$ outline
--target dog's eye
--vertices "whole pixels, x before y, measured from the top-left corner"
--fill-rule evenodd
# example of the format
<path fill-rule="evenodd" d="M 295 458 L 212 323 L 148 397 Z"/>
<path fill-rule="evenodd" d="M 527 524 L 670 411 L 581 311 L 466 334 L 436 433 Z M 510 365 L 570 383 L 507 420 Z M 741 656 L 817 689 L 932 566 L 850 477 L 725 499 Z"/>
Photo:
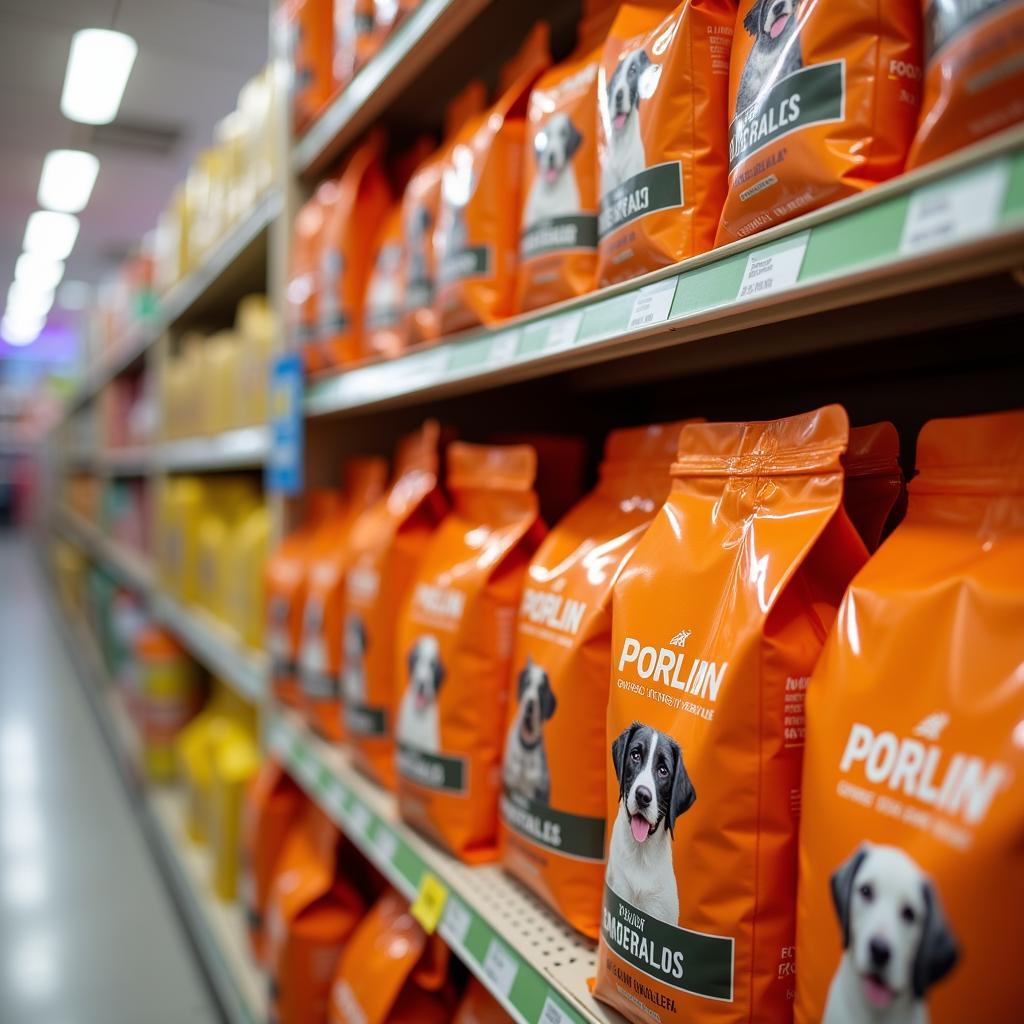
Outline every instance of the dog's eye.
<path fill-rule="evenodd" d="M 858 892 L 863 899 L 868 902 L 872 902 L 874 898 L 874 890 L 872 884 L 866 883 L 859 887 Z"/>
<path fill-rule="evenodd" d="M 640 763 L 641 759 L 641 754 L 638 749 L 634 749 L 630 755 L 631 761 L 635 763 Z"/>
<path fill-rule="evenodd" d="M 668 776 L 669 772 L 666 766 L 662 764 L 658 766 L 657 771 L 659 777 L 664 778 Z"/>
<path fill-rule="evenodd" d="M 906 923 L 911 924 L 915 923 L 917 919 L 917 915 L 913 907 L 905 904 L 901 909 L 900 917 Z"/>

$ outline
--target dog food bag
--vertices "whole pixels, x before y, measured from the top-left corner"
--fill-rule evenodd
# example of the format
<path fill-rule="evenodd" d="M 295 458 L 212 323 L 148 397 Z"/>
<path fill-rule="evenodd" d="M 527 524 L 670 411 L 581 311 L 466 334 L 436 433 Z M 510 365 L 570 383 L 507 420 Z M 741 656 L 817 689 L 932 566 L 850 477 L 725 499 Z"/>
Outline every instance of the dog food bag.
<path fill-rule="evenodd" d="M 376 52 L 383 38 L 376 33 L 374 0 L 333 0 L 334 16 L 334 43 L 333 64 L 335 79 L 342 84 L 348 83 Z"/>
<path fill-rule="evenodd" d="M 366 910 L 362 896 L 344 876 L 342 850 L 344 842 L 338 829 L 314 803 L 308 803 L 287 839 L 273 881 L 267 916 L 268 973 L 270 980 L 270 1018 L 277 1024 L 321 1024 L 326 1019 L 334 966 Z"/>
<path fill-rule="evenodd" d="M 908 158 L 908 167 L 916 167 L 1024 120 L 1024 62 L 1020 61 L 1024 40 L 1024 8 L 1018 0 L 979 0 L 970 3 L 959 0 L 923 0 L 924 32 L 924 88 L 920 121 Z"/>
<path fill-rule="evenodd" d="M 283 9 L 288 25 L 293 71 L 292 99 L 294 128 L 298 132 L 304 131 L 327 104 L 334 93 L 336 85 L 332 71 L 333 30 L 332 23 L 332 0 L 290 0 Z"/>
<path fill-rule="evenodd" d="M 293 233 L 290 270 L 285 295 L 287 329 L 291 345 L 301 350 L 306 368 L 311 371 L 322 368 L 323 364 L 319 348 L 314 344 L 319 336 L 318 298 L 320 287 L 320 248 L 325 219 L 325 211 L 337 195 L 337 183 L 330 179 L 321 183 L 314 194 L 298 212 Z"/>
<path fill-rule="evenodd" d="M 1024 411 L 927 423 L 921 432 L 906 518 L 851 583 L 807 692 L 807 729 L 799 858 L 796 1020 L 802 1024 L 887 1021 L 950 1024 L 1019 1020 L 1024 981 L 1009 955 L 1022 944 L 1024 805 L 1024 672 Z"/>
<path fill-rule="evenodd" d="M 246 917 L 250 945 L 257 963 L 263 963 L 265 939 L 264 926 L 265 912 L 277 862 L 289 833 L 307 800 L 302 791 L 275 759 L 267 757 L 248 789 L 242 815 L 242 852 L 241 897 Z"/>
<path fill-rule="evenodd" d="M 265 589 L 267 603 L 265 643 L 270 660 L 271 691 L 275 698 L 295 707 L 301 707 L 301 694 L 298 677 L 298 658 L 303 629 L 303 616 L 310 560 L 318 533 L 326 520 L 336 518 L 342 510 L 341 495 L 332 491 L 313 491 L 308 497 L 305 521 L 300 528 L 287 536 L 268 560 L 265 575 Z"/>
<path fill-rule="evenodd" d="M 399 685 L 395 679 L 394 657 L 397 613 L 411 585 L 428 540 L 448 508 L 439 482 L 441 433 L 436 421 L 427 421 L 421 429 L 401 441 L 395 459 L 393 480 L 387 493 L 354 522 L 349 538 L 342 627 L 341 684 L 348 741 L 357 754 L 353 762 L 373 779 L 391 788 L 395 782 L 393 728 Z"/>
<path fill-rule="evenodd" d="M 412 587 L 398 618 L 395 671 L 404 681 L 396 722 L 399 809 L 402 817 L 469 863 L 496 858 L 502 748 L 516 616 L 527 566 L 544 534 L 535 492 L 536 454 L 531 446 L 482 446 L 454 443 L 448 448 L 448 480 L 453 506 L 429 542 Z"/>
<path fill-rule="evenodd" d="M 511 1024 L 512 1019 L 482 984 L 474 978 L 470 978 L 453 1020 L 453 1024 Z"/>
<path fill-rule="evenodd" d="M 419 4 L 421 0 L 374 0 L 374 28 L 380 39 L 384 40 L 414 11 Z"/>
<path fill-rule="evenodd" d="M 328 1018 L 329 1024 L 447 1024 L 451 1019 L 455 1001 L 453 989 L 448 979 L 449 951 L 438 935 L 427 936 L 410 912 L 407 902 L 392 889 L 381 897 L 360 924 L 337 964 L 331 989 L 331 1001 Z"/>
<path fill-rule="evenodd" d="M 520 192 L 527 103 L 532 86 L 548 64 L 548 26 L 540 21 L 508 70 L 516 72 L 513 80 L 503 88 L 501 98 L 482 114 L 469 119 L 453 140 L 443 168 L 434 245 L 437 268 L 436 310 L 441 334 L 448 334 L 483 324 L 488 326 L 515 312 L 517 255 L 519 247 Z"/>
<path fill-rule="evenodd" d="M 406 338 L 403 326 L 403 308 L 405 285 L 405 261 L 403 239 L 401 204 L 394 204 L 388 214 L 378 240 L 367 290 L 364 314 L 364 333 L 368 355 L 389 358 L 399 355 L 405 348 Z"/>
<path fill-rule="evenodd" d="M 608 706 L 608 845 L 596 994 L 632 1020 L 724 1024 L 789 1022 L 792 1013 L 797 833 L 806 685 L 848 581 L 867 559 L 866 548 L 843 511 L 842 455 L 848 442 L 847 416 L 840 406 L 772 422 L 686 425 L 681 432 L 671 492 L 617 581 L 613 596 L 611 685 Z"/>
<path fill-rule="evenodd" d="M 899 461 L 899 436 L 893 424 L 887 421 L 850 429 L 849 446 L 842 460 L 844 473 L 844 509 L 870 552 L 875 551 L 889 528 L 902 517 L 906 502 L 904 480 Z"/>
<path fill-rule="evenodd" d="M 605 742 L 607 691 L 610 668 L 612 586 L 668 493 L 681 422 L 615 431 L 608 437 L 598 485 L 552 529 L 530 563 L 518 611 L 512 673 L 512 691 L 504 750 L 501 809 L 504 866 L 558 911 L 571 925 L 594 939 L 598 937 L 604 867 L 607 751 Z"/>
<path fill-rule="evenodd" d="M 364 299 L 371 269 L 371 247 L 366 243 L 380 231 L 391 202 L 390 188 L 382 162 L 384 137 L 376 131 L 354 151 L 338 180 L 338 196 L 327 217 L 320 250 L 321 289 L 319 299 L 320 338 L 327 363 L 333 366 L 342 366 L 359 361 L 366 355 L 362 333 Z"/>
<path fill-rule="evenodd" d="M 599 284 L 623 281 L 711 249 L 725 193 L 726 175 L 725 130 L 729 56 L 735 12 L 733 0 L 688 0 L 681 4 L 623 5 L 604 46 L 597 82 L 599 193 Z"/>
<path fill-rule="evenodd" d="M 868 188 L 901 172 L 914 134 L 920 101 L 921 36 L 918 0 L 849 0 L 840 4 L 817 0 L 740 0 L 731 64 L 728 117 L 729 190 L 715 244 L 733 241 Z"/>
<path fill-rule="evenodd" d="M 299 677 L 305 716 L 316 732 L 334 743 L 343 739 L 343 712 L 340 689 L 340 675 L 344 612 L 344 582 L 347 563 L 349 534 L 357 518 L 380 498 L 386 482 L 387 463 L 381 458 L 352 459 L 346 466 L 344 518 L 325 540 L 325 545 L 315 553 L 310 565 L 303 617 L 303 631 L 299 662 Z"/>

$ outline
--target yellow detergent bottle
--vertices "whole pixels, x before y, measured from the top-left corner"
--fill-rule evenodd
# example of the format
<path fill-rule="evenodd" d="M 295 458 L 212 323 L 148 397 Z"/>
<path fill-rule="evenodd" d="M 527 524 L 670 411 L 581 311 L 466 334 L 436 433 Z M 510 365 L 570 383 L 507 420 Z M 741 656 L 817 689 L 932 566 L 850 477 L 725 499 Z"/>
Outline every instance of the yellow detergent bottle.
<path fill-rule="evenodd" d="M 241 338 L 239 377 L 242 402 L 240 413 L 244 424 L 258 424 L 268 422 L 269 367 L 277 332 L 276 319 L 264 295 L 254 294 L 245 297 L 239 303 L 236 314 L 236 330 Z"/>
<path fill-rule="evenodd" d="M 265 505 L 256 504 L 239 519 L 229 538 L 226 569 L 227 583 L 226 587 L 228 620 L 245 643 L 254 648 L 261 646 L 264 600 L 264 569 L 269 548 L 270 514 Z"/>
<path fill-rule="evenodd" d="M 215 753 L 211 816 L 212 883 L 217 896 L 225 901 L 235 900 L 237 894 L 240 863 L 242 810 L 247 786 L 260 768 L 260 755 L 258 746 L 252 735 L 241 729 L 230 731 L 219 744 Z"/>

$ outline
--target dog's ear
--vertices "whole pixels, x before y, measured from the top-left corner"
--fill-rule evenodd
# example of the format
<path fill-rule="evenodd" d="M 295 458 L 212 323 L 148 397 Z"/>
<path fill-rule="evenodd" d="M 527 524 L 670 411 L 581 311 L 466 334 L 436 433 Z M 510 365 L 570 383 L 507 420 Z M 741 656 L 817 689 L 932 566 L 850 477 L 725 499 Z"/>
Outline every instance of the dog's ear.
<path fill-rule="evenodd" d="M 696 793 L 684 764 L 682 753 L 677 743 L 670 741 L 674 750 L 674 761 L 671 794 L 666 816 L 666 822 L 669 833 L 674 835 L 674 826 L 677 818 L 688 810 L 696 800 Z"/>
<path fill-rule="evenodd" d="M 572 121 L 568 119 L 568 129 L 569 133 L 566 156 L 569 160 L 577 151 L 582 142 L 583 136 Z"/>
<path fill-rule="evenodd" d="M 622 797 L 627 751 L 633 735 L 640 726 L 639 722 L 634 722 L 621 733 L 613 742 L 611 750 L 613 763 L 620 786 L 620 798 Z"/>
<path fill-rule="evenodd" d="M 542 158 L 547 142 L 547 128 L 540 128 L 534 135 L 532 148 L 535 161 L 539 164 Z"/>
<path fill-rule="evenodd" d="M 841 864 L 831 876 L 831 892 L 843 937 L 843 949 L 848 948 L 850 939 L 850 908 L 855 877 L 868 852 L 868 844 L 861 844 L 848 859 Z"/>
<path fill-rule="evenodd" d="M 368 639 L 365 624 L 362 619 L 357 617 L 355 621 L 361 651 L 366 651 L 368 644 Z"/>
<path fill-rule="evenodd" d="M 912 969 L 912 982 L 914 994 L 917 999 L 922 999 L 929 987 L 941 979 L 955 966 L 959 954 L 958 947 L 933 884 L 929 880 L 922 884 L 925 907 L 925 915 L 922 934 Z"/>
<path fill-rule="evenodd" d="M 407 676 L 411 678 L 413 674 L 415 666 L 415 662 L 419 645 L 419 641 L 416 641 L 409 650 L 407 657 Z"/>
<path fill-rule="evenodd" d="M 517 701 L 521 702 L 529 680 L 529 673 L 532 666 L 532 659 L 528 656 L 527 661 L 523 668 L 518 675 L 517 684 Z"/>
<path fill-rule="evenodd" d="M 756 1 L 746 15 L 743 24 L 745 29 L 750 35 L 756 39 L 759 33 L 760 28 L 762 0 L 756 0 Z"/>
<path fill-rule="evenodd" d="M 646 50 L 641 49 L 638 53 L 638 60 L 641 70 L 641 72 L 651 65 L 651 60 Z"/>
<path fill-rule="evenodd" d="M 540 689 L 541 697 L 541 711 L 543 720 L 549 720 L 553 715 L 557 706 L 557 702 L 548 677 L 545 671 L 542 685 Z"/>
<path fill-rule="evenodd" d="M 446 675 L 445 667 L 438 657 L 434 662 L 433 667 L 433 691 L 435 696 L 438 694 Z"/>

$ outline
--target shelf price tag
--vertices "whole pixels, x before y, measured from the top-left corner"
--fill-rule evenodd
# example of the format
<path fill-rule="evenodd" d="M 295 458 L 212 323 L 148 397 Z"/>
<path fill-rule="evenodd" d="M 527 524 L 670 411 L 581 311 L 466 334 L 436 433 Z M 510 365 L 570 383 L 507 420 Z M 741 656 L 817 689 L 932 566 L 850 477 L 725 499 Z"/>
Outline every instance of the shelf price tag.
<path fill-rule="evenodd" d="M 809 233 L 805 232 L 780 246 L 758 249 L 749 253 L 737 296 L 741 300 L 791 288 L 797 283 L 809 240 Z"/>
<path fill-rule="evenodd" d="M 303 432 L 304 426 L 303 403 L 303 366 L 301 356 L 295 352 L 279 357 L 271 366 L 270 398 L 271 442 L 265 476 L 266 487 L 270 491 L 286 495 L 293 495 L 301 492 L 303 485 Z"/>
<path fill-rule="evenodd" d="M 996 227 L 1009 180 L 1009 164 L 1005 159 L 986 167 L 957 176 L 950 180 L 923 187 L 914 192 L 909 201 L 900 246 L 901 254 L 914 254 L 953 244 L 991 231 Z"/>
<path fill-rule="evenodd" d="M 498 333 L 492 338 L 488 352 L 487 363 L 488 368 L 501 368 L 513 361 L 517 353 L 520 339 L 520 332 L 515 330 Z"/>
<path fill-rule="evenodd" d="M 575 343 L 582 320 L 582 312 L 576 312 L 557 317 L 549 324 L 543 351 L 550 352 L 570 347 Z"/>
<path fill-rule="evenodd" d="M 457 947 L 463 947 L 472 921 L 472 915 L 466 906 L 456 896 L 449 896 L 445 905 L 443 916 L 439 926 L 439 930 L 446 942 Z"/>
<path fill-rule="evenodd" d="M 658 323 L 664 322 L 668 317 L 676 289 L 678 278 L 671 278 L 641 288 L 636 294 L 626 331 L 631 332 Z"/>
<path fill-rule="evenodd" d="M 366 805 L 359 802 L 355 802 L 351 809 L 350 814 L 353 830 L 365 834 L 371 822 L 371 815 L 369 810 Z"/>
<path fill-rule="evenodd" d="M 502 942 L 496 937 L 492 937 L 487 949 L 482 966 L 484 973 L 501 998 L 507 998 L 515 979 L 518 969 L 518 961 Z"/>
<path fill-rule="evenodd" d="M 410 913 L 421 925 L 427 934 L 432 934 L 436 929 L 441 919 L 448 896 L 448 891 L 444 884 L 434 875 L 429 872 L 425 872 L 422 877 L 417 895 L 410 908 Z"/>
<path fill-rule="evenodd" d="M 392 863 L 398 847 L 398 841 L 392 830 L 382 823 L 379 823 L 373 842 L 375 848 L 382 861 L 388 864 Z"/>
<path fill-rule="evenodd" d="M 548 995 L 544 1002 L 539 1020 L 539 1024 L 573 1024 L 572 1018 Z"/>

